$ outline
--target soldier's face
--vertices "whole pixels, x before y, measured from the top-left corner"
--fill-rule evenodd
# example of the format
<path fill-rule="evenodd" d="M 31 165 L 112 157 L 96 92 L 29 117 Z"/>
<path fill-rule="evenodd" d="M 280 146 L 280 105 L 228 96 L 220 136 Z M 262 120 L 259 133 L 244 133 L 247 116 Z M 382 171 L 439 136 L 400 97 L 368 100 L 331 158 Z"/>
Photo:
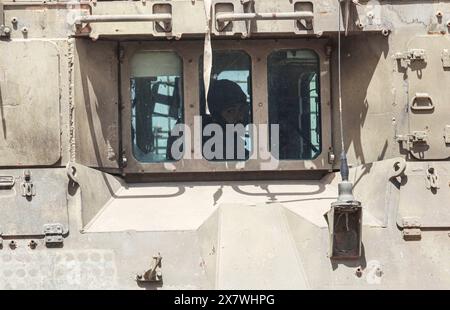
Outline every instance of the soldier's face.
<path fill-rule="evenodd" d="M 245 123 L 246 120 L 248 116 L 248 106 L 245 104 L 234 104 L 236 105 L 231 105 L 226 107 L 221 113 L 222 118 L 226 121 L 227 124 L 232 124 Z"/>

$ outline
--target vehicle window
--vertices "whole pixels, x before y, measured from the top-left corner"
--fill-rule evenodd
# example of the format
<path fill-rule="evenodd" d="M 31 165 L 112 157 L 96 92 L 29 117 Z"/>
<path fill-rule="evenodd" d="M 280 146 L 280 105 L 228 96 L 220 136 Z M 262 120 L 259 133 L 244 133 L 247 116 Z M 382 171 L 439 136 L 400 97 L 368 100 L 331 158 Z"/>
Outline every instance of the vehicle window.
<path fill-rule="evenodd" d="M 279 159 L 288 159 L 292 160 L 299 159 L 313 159 L 321 153 L 320 102 L 320 80 L 319 59 L 316 53 L 310 50 L 280 50 L 272 53 L 268 58 L 268 84 L 269 118 L 269 124 L 279 124 L 279 141 L 271 141 L 271 146 L 278 146 Z"/>
<path fill-rule="evenodd" d="M 231 160 L 247 160 L 251 155 L 251 148 L 250 127 L 249 125 L 252 121 L 251 66 L 251 59 L 249 55 L 242 51 L 215 51 L 213 54 L 213 64 L 211 72 L 211 77 L 210 86 L 208 94 L 208 106 L 205 102 L 205 93 L 203 79 L 203 58 L 200 59 L 200 114 L 202 118 L 203 134 L 203 157 L 208 160 L 216 161 Z"/>
<path fill-rule="evenodd" d="M 182 65 L 182 61 L 178 55 L 173 52 L 153 51 L 143 51 L 134 55 L 131 62 L 131 102 L 132 106 L 131 113 L 132 120 L 131 124 L 133 156 L 139 161 L 144 162 L 158 162 L 173 161 L 168 148 L 170 144 L 170 133 L 175 125 L 183 123 Z"/>

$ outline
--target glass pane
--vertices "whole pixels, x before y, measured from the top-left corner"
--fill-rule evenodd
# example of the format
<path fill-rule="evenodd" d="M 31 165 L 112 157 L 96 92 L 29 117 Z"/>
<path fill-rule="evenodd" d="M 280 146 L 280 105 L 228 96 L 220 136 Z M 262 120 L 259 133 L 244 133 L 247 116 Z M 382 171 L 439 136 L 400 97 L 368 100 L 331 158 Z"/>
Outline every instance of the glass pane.
<path fill-rule="evenodd" d="M 203 155 L 205 159 L 215 161 L 232 160 L 247 160 L 251 154 L 250 124 L 252 120 L 251 67 L 251 59 L 249 55 L 242 51 L 215 51 L 213 54 L 213 63 L 211 77 L 210 88 L 208 94 L 208 106 L 206 106 L 205 101 L 203 77 L 203 58 L 200 59 L 200 113 L 202 118 L 203 132 Z"/>
<path fill-rule="evenodd" d="M 279 141 L 271 141 L 271 145 L 279 149 L 279 159 L 313 159 L 319 155 L 321 151 L 320 104 L 320 73 L 318 56 L 311 50 L 283 50 L 274 52 L 268 57 L 268 87 L 269 109 L 269 124 L 279 124 Z"/>
<path fill-rule="evenodd" d="M 175 124 L 183 124 L 182 64 L 182 61 L 177 54 L 170 52 L 164 52 L 144 51 L 136 54 L 131 61 L 131 99 L 132 107 L 131 111 L 132 119 L 131 125 L 133 153 L 134 157 L 139 161 L 144 162 L 156 162 L 173 161 L 170 151 L 170 146 L 169 135 Z"/>

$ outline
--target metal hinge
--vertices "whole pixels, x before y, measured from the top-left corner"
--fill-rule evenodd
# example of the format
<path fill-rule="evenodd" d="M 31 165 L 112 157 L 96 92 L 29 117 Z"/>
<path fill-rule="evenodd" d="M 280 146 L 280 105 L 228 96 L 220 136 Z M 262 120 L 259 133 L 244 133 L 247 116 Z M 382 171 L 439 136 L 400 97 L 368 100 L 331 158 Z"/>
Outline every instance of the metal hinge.
<path fill-rule="evenodd" d="M 0 37 L 9 37 L 11 33 L 11 28 L 5 25 L 4 20 L 4 4 L 0 2 Z"/>
<path fill-rule="evenodd" d="M 0 176 L 0 189 L 11 189 L 13 186 L 14 188 L 15 180 L 13 176 L 9 176 L 3 175 L 5 176 Z"/>
<path fill-rule="evenodd" d="M 63 225 L 58 223 L 54 223 L 50 224 L 45 224 L 44 227 L 45 243 L 47 247 L 51 247 L 60 246 L 62 245 L 64 240 L 63 233 Z"/>
<path fill-rule="evenodd" d="M 333 151 L 334 150 L 329 150 L 328 155 L 328 163 L 330 164 L 334 164 L 335 162 L 335 155 Z"/>
<path fill-rule="evenodd" d="M 421 238 L 421 226 L 420 219 L 416 217 L 405 217 L 402 219 L 403 225 L 403 236 L 404 240 L 408 241 L 411 240 L 420 240 Z"/>
<path fill-rule="evenodd" d="M 415 131 L 411 134 L 403 135 L 398 135 L 395 137 L 397 142 L 406 144 L 406 148 L 407 150 L 411 150 L 416 143 L 426 143 L 427 139 L 427 133 L 424 131 Z"/>
<path fill-rule="evenodd" d="M 412 62 L 417 61 L 424 61 L 425 59 L 425 50 L 423 49 L 409 49 L 408 51 L 404 52 L 399 52 L 394 54 L 393 57 L 397 60 L 401 62 L 401 67 L 405 67 L 411 64 Z"/>

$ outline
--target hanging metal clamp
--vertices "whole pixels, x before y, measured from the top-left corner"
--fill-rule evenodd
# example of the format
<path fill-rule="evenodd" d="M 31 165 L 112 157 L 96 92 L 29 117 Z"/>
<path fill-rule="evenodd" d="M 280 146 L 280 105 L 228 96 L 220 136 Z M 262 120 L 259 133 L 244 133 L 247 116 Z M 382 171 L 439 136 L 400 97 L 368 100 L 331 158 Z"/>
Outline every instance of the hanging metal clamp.
<path fill-rule="evenodd" d="M 429 167 L 426 171 L 426 188 L 431 190 L 435 190 L 439 188 L 439 178 L 434 167 Z"/>
<path fill-rule="evenodd" d="M 22 196 L 24 197 L 31 198 L 31 197 L 36 195 L 36 189 L 34 184 L 32 183 L 31 178 L 31 174 L 30 170 L 25 170 L 24 173 L 24 177 L 23 175 L 24 180 L 21 184 L 22 192 Z"/>
<path fill-rule="evenodd" d="M 162 257 L 159 252 L 158 255 L 153 257 L 153 258 L 150 269 L 145 272 L 142 274 L 138 274 L 136 277 L 136 281 L 139 282 L 161 282 L 162 280 L 162 273 L 161 269 L 162 265 Z"/>
<path fill-rule="evenodd" d="M 411 49 L 405 52 L 400 52 L 393 54 L 393 58 L 400 62 L 401 66 L 404 67 L 410 66 L 412 62 L 419 61 L 425 61 L 426 54 L 424 49 Z"/>

